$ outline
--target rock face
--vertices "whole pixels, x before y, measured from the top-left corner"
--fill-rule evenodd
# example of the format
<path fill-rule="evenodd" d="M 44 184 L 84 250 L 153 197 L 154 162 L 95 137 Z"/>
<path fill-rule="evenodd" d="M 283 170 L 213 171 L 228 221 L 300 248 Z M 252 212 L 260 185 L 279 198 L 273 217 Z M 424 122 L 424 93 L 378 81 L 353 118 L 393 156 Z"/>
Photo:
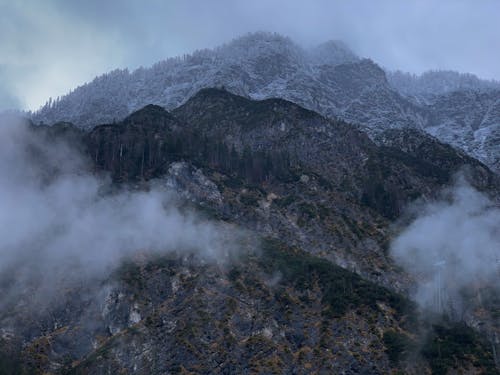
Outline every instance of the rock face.
<path fill-rule="evenodd" d="M 304 50 L 289 39 L 276 34 L 256 33 L 245 36 L 213 50 L 202 50 L 181 58 L 175 58 L 160 62 L 148 69 L 141 68 L 131 73 L 126 70 L 117 70 L 101 76 L 54 102 L 49 103 L 33 115 L 33 121 L 51 124 L 60 121 L 68 121 L 87 129 L 99 124 L 121 120 L 132 112 L 150 104 L 158 105 L 170 110 L 180 105 L 202 88 L 223 86 L 233 93 L 256 99 L 283 98 L 329 117 L 337 117 L 359 126 L 372 137 L 389 128 L 411 127 L 427 131 L 442 141 L 459 148 L 498 171 L 498 132 L 500 121 L 496 110 L 500 97 L 499 84 L 484 82 L 474 77 L 455 73 L 428 74 L 418 79 L 391 72 L 388 80 L 385 72 L 371 60 L 359 58 L 341 42 L 327 42 L 311 50 Z M 480 127 L 475 128 L 467 121 L 470 115 L 466 108 L 470 108 L 482 118 Z M 465 90 L 480 90 L 476 96 L 465 93 Z M 466 96 L 467 103 L 457 97 Z"/>
<path fill-rule="evenodd" d="M 400 72 L 387 72 L 389 84 L 405 97 L 422 107 L 428 115 L 428 120 L 425 124 L 425 131 L 444 142 L 453 145 L 487 164 L 493 170 L 497 172 L 500 170 L 499 160 L 500 150 L 500 82 L 481 80 L 471 74 L 461 74 L 449 71 L 425 72 L 420 77 Z"/>
<path fill-rule="evenodd" d="M 500 172 L 500 90 L 482 91 L 463 91 L 457 91 L 437 97 L 427 105 L 432 117 L 426 126 L 425 131 L 446 143 L 454 145 L 487 164 L 493 171 Z"/>
<path fill-rule="evenodd" d="M 413 281 L 387 257 L 391 221 L 399 217 L 404 206 L 417 197 L 430 197 L 451 180 L 455 173 L 466 166 L 477 188 L 498 196 L 499 178 L 480 162 L 416 130 L 390 129 L 374 143 L 365 133 L 340 120 L 333 120 L 282 99 L 252 100 L 221 89 L 204 89 L 170 112 L 151 104 L 115 124 L 100 125 L 87 132 L 68 124 L 32 127 L 35 133 L 48 137 L 69 139 L 83 149 L 95 173 L 108 172 L 116 186 L 127 184 L 143 189 L 160 182 L 181 194 L 181 209 L 196 207 L 210 218 L 248 230 L 248 245 L 237 260 L 212 264 L 193 257 L 162 256 L 140 253 L 109 276 L 66 288 L 48 308 L 27 309 L 35 286 L 7 304 L 0 315 L 0 365 L 17 373 L 178 373 L 224 374 L 233 373 L 388 373 L 398 371 L 417 374 L 460 367 L 470 369 L 470 373 L 495 372 L 491 350 L 477 333 L 464 326 L 420 326 L 415 306 L 404 296 Z"/>

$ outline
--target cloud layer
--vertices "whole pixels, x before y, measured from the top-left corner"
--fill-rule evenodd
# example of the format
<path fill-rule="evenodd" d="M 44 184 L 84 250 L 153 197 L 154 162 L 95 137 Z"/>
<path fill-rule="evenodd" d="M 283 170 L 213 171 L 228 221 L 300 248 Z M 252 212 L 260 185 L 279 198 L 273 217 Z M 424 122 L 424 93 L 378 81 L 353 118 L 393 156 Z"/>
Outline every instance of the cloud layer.
<path fill-rule="evenodd" d="M 126 258 L 139 252 L 194 254 L 197 258 L 205 261 L 224 262 L 235 251 L 237 232 L 219 224 L 200 220 L 195 215 L 178 211 L 175 201 L 165 188 L 159 188 L 144 192 L 126 190 L 110 194 L 108 181 L 97 178 L 86 170 L 85 160 L 67 143 L 41 137 L 25 125 L 8 121 L 0 125 L 0 282 L 5 283 L 0 294 L 0 305 L 21 290 L 33 284 L 47 291 L 64 287 L 65 283 L 80 282 L 88 278 L 105 278 Z"/>
<path fill-rule="evenodd" d="M 438 312 L 460 312 L 464 310 L 462 292 L 467 289 L 475 294 L 478 288 L 487 287 L 500 288 L 500 208 L 484 195 L 471 187 L 461 178 L 456 185 L 445 192 L 443 200 L 429 203 L 418 209 L 418 216 L 409 224 L 392 243 L 391 253 L 395 260 L 418 280 L 418 289 L 415 297 L 422 307 Z"/>

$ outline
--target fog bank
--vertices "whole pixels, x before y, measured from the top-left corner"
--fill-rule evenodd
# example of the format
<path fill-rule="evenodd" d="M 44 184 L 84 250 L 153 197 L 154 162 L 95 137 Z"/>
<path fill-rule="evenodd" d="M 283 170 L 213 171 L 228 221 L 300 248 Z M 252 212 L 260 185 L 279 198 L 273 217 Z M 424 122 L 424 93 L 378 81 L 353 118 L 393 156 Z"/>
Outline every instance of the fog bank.
<path fill-rule="evenodd" d="M 395 260 L 417 279 L 418 283 L 415 298 L 422 308 L 440 313 L 444 312 L 461 314 L 467 308 L 463 293 L 467 290 L 474 294 L 479 288 L 488 287 L 500 290 L 500 208 L 487 197 L 470 186 L 463 178 L 459 178 L 457 184 L 443 192 L 441 200 L 428 203 L 416 209 L 418 213 L 412 222 L 397 237 L 392 243 L 390 251 Z"/>
<path fill-rule="evenodd" d="M 0 295 L 0 304 L 28 286 L 34 284 L 47 290 L 64 287 L 65 283 L 78 282 L 88 278 L 105 278 L 126 258 L 139 251 L 163 254 L 175 251 L 182 254 L 193 254 L 204 261 L 223 262 L 236 247 L 235 243 L 237 232 L 214 222 L 203 221 L 192 213 L 180 212 L 175 203 L 175 197 L 160 182 L 158 187 L 146 192 L 126 190 L 110 195 L 109 181 L 95 176 L 88 168 L 85 158 L 65 142 L 43 137 L 29 126 L 12 120 L 0 122 L 0 281 L 5 284 Z"/>

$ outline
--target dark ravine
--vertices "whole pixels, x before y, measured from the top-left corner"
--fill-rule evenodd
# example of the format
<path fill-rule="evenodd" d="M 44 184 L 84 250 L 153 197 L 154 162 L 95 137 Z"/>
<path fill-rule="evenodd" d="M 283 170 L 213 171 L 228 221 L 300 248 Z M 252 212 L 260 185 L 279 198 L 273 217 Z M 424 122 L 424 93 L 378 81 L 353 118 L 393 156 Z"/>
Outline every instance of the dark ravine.
<path fill-rule="evenodd" d="M 66 122 L 44 127 L 29 125 L 40 137 L 65 139 L 87 156 L 93 174 L 110 174 L 114 186 L 147 189 L 158 180 L 176 190 L 184 198 L 183 209 L 195 209 L 208 218 L 238 225 L 247 230 L 252 239 L 237 260 L 217 265 L 187 257 L 138 255 L 105 279 L 90 281 L 66 291 L 63 298 L 46 309 L 32 311 L 25 308 L 29 292 L 0 315 L 0 368 L 6 373 L 52 373 L 83 374 L 130 373 L 155 374 L 178 373 L 344 373 L 348 374 L 425 373 L 447 374 L 464 369 L 468 374 L 496 373 L 491 347 L 480 332 L 450 321 L 426 322 L 406 295 L 413 282 L 388 256 L 387 247 L 393 234 L 391 223 L 400 218 L 406 206 L 417 198 L 428 199 L 452 182 L 456 173 L 464 169 L 476 188 L 498 198 L 499 178 L 482 163 L 418 131 L 393 129 L 381 135 L 377 145 L 362 132 L 341 120 L 333 120 L 279 98 L 255 101 L 219 89 L 203 89 L 184 104 L 170 112 L 151 104 L 115 124 L 102 124 L 86 132 Z"/>

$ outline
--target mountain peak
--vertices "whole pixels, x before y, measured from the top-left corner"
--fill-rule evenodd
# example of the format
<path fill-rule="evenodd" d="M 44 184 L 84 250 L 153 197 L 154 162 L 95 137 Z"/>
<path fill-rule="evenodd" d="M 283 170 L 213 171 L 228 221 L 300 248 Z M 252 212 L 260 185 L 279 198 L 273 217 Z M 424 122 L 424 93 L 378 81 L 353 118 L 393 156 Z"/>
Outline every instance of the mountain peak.
<path fill-rule="evenodd" d="M 314 63 L 320 65 L 324 64 L 333 65 L 337 65 L 345 63 L 356 62 L 360 59 L 345 43 L 339 40 L 330 40 L 315 47 L 309 51 L 309 54 Z"/>
<path fill-rule="evenodd" d="M 403 94 L 411 96 L 431 97 L 435 95 L 441 95 L 450 93 L 454 91 L 463 90 L 474 90 L 483 91 L 496 90 L 500 89 L 500 81 L 480 79 L 476 75 L 469 73 L 462 73 L 450 70 L 430 70 L 418 75 L 398 71 L 388 72 L 387 76 L 391 85 Z"/>
<path fill-rule="evenodd" d="M 213 50 L 202 50 L 187 56 L 170 59 L 149 68 L 139 69 L 130 74 L 126 71 L 113 71 L 77 89 L 32 114 L 32 120 L 36 123 L 52 124 L 59 121 L 69 121 L 84 129 L 90 129 L 100 123 L 110 124 L 153 102 L 171 111 L 184 103 L 201 89 L 209 87 L 227 87 L 231 92 L 241 95 L 238 99 L 219 89 L 203 90 L 190 101 L 190 105 L 205 104 L 196 100 L 202 98 L 215 107 L 222 109 L 228 104 L 237 104 L 246 98 L 257 99 L 282 98 L 331 118 L 336 117 L 360 126 L 371 136 L 388 128 L 414 127 L 424 129 L 436 137 L 460 148 L 484 161 L 490 166 L 498 165 L 498 157 L 496 137 L 498 125 L 498 92 L 490 91 L 487 97 L 470 95 L 465 90 L 495 85 L 478 81 L 477 77 L 449 72 L 430 73 L 417 77 L 387 72 L 371 60 L 359 58 L 341 41 L 331 40 L 307 51 L 283 35 L 266 31 L 247 34 Z M 422 91 L 440 94 L 444 97 L 421 98 L 406 95 Z M 462 97 L 448 96 L 455 88 L 461 90 Z M 451 120 L 456 126 L 448 126 Z M 448 110 L 442 111 L 444 104 Z M 160 108 L 147 108 L 154 111 Z"/>
<path fill-rule="evenodd" d="M 271 44 L 278 45 L 276 44 L 291 45 L 295 45 L 291 38 L 274 32 L 260 31 L 249 33 L 234 39 L 228 44 L 229 46 L 233 45 L 248 44 Z"/>
<path fill-rule="evenodd" d="M 280 58 L 293 63 L 301 63 L 304 59 L 304 51 L 300 46 L 296 44 L 288 37 L 276 33 L 266 32 L 257 32 L 247 34 L 233 40 L 229 43 L 221 47 L 218 51 L 223 58 L 240 61 L 253 61 L 264 58 L 280 56 Z"/>

